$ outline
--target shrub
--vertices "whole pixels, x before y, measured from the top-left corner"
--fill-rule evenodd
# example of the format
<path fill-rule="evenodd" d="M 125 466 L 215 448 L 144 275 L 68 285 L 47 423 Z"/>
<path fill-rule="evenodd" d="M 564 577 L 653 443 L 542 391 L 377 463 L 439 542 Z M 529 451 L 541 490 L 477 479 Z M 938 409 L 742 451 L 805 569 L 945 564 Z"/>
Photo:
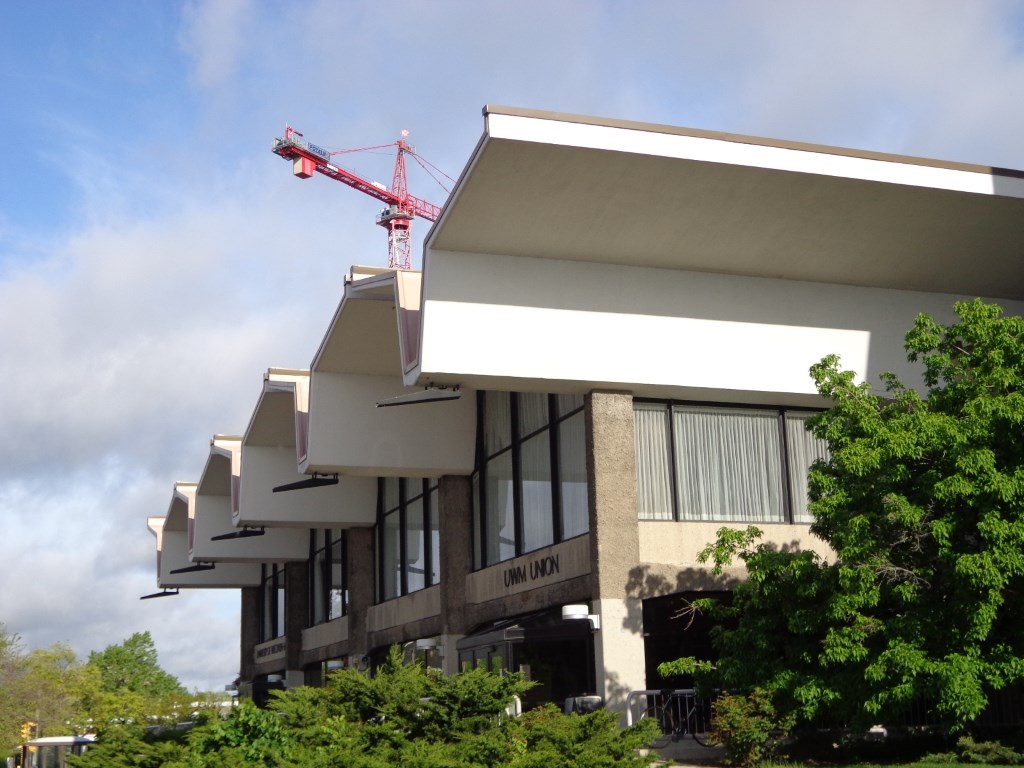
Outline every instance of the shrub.
<path fill-rule="evenodd" d="M 793 716 L 781 716 L 773 706 L 771 691 L 757 688 L 745 695 L 724 693 L 713 703 L 712 738 L 725 747 L 727 764 L 742 766 L 753 766 L 773 756 L 776 747 L 787 734 L 792 725 Z"/>

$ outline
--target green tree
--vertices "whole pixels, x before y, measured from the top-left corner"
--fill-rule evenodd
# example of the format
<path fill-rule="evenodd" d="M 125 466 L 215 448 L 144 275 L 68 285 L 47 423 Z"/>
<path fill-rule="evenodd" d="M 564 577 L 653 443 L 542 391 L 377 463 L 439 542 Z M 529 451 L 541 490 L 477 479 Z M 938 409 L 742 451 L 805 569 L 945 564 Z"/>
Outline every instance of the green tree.
<path fill-rule="evenodd" d="M 80 701 L 79 716 L 93 723 L 98 734 L 102 734 L 109 728 L 132 724 L 171 724 L 187 720 L 191 715 L 190 697 L 178 680 L 159 666 L 157 652 L 149 631 L 134 634 L 121 644 L 108 646 L 104 651 L 90 653 L 78 687 Z"/>
<path fill-rule="evenodd" d="M 22 673 L 23 657 L 23 649 L 20 637 L 16 634 L 8 632 L 4 624 L 0 622 L 0 691 L 5 692 L 0 697 L 0 745 L 5 751 L 20 742 L 20 731 L 23 720 L 23 713 L 16 698 L 11 694 Z"/>
<path fill-rule="evenodd" d="M 100 671 L 102 689 L 111 692 L 127 690 L 144 696 L 158 698 L 176 693 L 187 693 L 178 680 L 159 667 L 157 650 L 150 634 L 150 632 L 135 633 L 121 644 L 108 646 L 104 651 L 89 653 L 88 664 Z"/>
<path fill-rule="evenodd" d="M 921 314 L 905 338 L 908 359 L 923 366 L 923 396 L 890 374 L 883 375 L 886 393 L 879 396 L 830 356 L 811 368 L 818 389 L 834 406 L 811 421 L 813 432 L 828 442 L 831 458 L 812 467 L 809 480 L 814 533 L 830 545 L 836 557 L 825 562 L 810 552 L 781 552 L 759 540 L 759 530 L 725 531 L 702 555 L 719 569 L 736 557 L 745 563 L 749 579 L 735 590 L 733 607 L 715 609 L 735 624 L 716 633 L 720 684 L 741 691 L 761 687 L 775 691 L 778 704 L 808 721 L 844 722 L 856 727 L 891 718 L 921 703 L 950 730 L 961 729 L 985 710 L 990 694 L 1024 679 L 1024 407 L 1024 321 L 980 300 L 955 304 L 959 320 L 946 327 Z"/>

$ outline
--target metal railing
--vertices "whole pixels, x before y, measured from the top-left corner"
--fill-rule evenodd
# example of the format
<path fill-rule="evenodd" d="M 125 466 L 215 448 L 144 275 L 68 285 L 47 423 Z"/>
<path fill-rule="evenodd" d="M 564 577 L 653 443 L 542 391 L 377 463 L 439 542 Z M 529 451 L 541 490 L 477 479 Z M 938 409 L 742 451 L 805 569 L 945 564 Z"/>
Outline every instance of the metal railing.
<path fill-rule="evenodd" d="M 659 724 L 663 735 L 675 740 L 685 736 L 691 736 L 694 740 L 703 745 L 708 742 L 708 734 L 711 729 L 711 712 L 710 701 L 698 695 L 694 689 L 661 689 L 633 691 L 627 696 L 627 725 L 631 725 L 645 718 L 654 718 Z"/>

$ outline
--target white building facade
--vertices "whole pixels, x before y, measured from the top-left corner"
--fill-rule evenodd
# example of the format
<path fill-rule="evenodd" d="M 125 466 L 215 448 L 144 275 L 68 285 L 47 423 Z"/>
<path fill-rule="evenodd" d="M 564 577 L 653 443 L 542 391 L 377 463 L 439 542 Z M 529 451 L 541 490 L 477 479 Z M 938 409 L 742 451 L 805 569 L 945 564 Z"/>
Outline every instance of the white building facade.
<path fill-rule="evenodd" d="M 678 655 L 708 653 L 706 628 L 672 618 L 696 594 L 728 593 L 741 571 L 714 577 L 696 558 L 720 527 L 756 524 L 777 544 L 829 553 L 808 531 L 806 467 L 826 449 L 803 429 L 807 416 L 829 405 L 816 394 L 807 369 L 830 353 L 871 383 L 885 370 L 917 383 L 901 342 L 918 312 L 951 321 L 954 301 L 982 295 L 1017 315 L 1024 309 L 1024 270 L 1020 270 L 1024 177 L 1017 172 L 626 122 L 489 106 L 481 139 L 425 243 L 422 272 L 352 268 L 339 307 L 308 371 L 269 370 L 247 431 L 238 438 L 216 437 L 198 483 L 177 485 L 167 517 L 149 519 L 157 540 L 160 587 L 241 588 L 242 681 L 257 694 L 268 686 L 317 684 L 332 667 L 370 665 L 393 644 L 451 672 L 479 662 L 520 670 L 539 683 L 529 704 L 592 693 L 620 711 L 630 691 L 663 687 L 655 666 Z M 596 621 L 562 620 L 561 606 L 584 603 Z"/>

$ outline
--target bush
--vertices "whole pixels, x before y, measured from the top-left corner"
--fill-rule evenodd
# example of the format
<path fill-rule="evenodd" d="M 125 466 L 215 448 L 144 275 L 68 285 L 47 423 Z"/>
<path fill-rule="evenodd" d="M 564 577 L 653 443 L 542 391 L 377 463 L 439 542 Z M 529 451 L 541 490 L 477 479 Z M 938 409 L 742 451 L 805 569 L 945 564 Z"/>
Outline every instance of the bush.
<path fill-rule="evenodd" d="M 970 736 L 964 736 L 959 739 L 954 753 L 960 762 L 993 765 L 1020 765 L 1024 760 L 1024 756 L 1007 746 L 995 741 L 975 742 Z"/>
<path fill-rule="evenodd" d="M 725 747 L 727 764 L 742 766 L 754 766 L 773 756 L 778 745 L 787 735 L 793 723 L 793 716 L 782 716 L 776 710 L 772 701 L 772 692 L 757 688 L 745 695 L 724 693 L 716 699 L 713 705 L 712 728 L 712 738 Z"/>

